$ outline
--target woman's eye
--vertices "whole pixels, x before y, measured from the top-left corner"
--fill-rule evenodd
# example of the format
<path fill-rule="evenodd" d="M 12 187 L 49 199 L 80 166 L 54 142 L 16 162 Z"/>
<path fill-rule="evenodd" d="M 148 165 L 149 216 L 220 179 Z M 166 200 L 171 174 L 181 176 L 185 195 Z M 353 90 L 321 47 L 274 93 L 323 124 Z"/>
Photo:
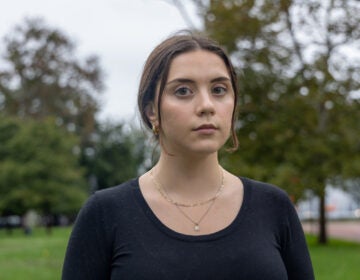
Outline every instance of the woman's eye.
<path fill-rule="evenodd" d="M 181 88 L 177 88 L 175 91 L 175 94 L 179 96 L 186 96 L 192 94 L 192 91 L 187 87 L 179 87 Z"/>
<path fill-rule="evenodd" d="M 227 88 L 223 86 L 217 86 L 213 88 L 213 93 L 218 94 L 216 95 L 221 95 L 226 93 L 227 92 Z"/>

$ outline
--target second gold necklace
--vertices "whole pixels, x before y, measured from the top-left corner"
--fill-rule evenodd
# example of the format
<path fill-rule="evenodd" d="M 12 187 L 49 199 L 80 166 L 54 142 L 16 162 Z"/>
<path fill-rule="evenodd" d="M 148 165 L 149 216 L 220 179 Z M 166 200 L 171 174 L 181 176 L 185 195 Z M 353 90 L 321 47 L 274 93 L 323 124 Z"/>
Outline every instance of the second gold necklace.
<path fill-rule="evenodd" d="M 221 171 L 222 175 L 221 182 L 220 186 L 215 195 L 209 199 L 195 203 L 189 204 L 182 203 L 174 201 L 166 192 L 165 190 L 155 177 L 153 173 L 153 168 L 150 172 L 150 175 L 152 179 L 154 184 L 159 192 L 167 201 L 176 206 L 176 207 L 182 215 L 190 221 L 194 226 L 194 231 L 200 231 L 200 224 L 205 217 L 207 215 L 214 204 L 216 199 L 218 198 L 222 191 L 224 187 L 224 175 L 223 171 Z M 181 207 L 194 207 L 204 205 L 206 204 L 209 203 L 209 205 L 206 210 L 200 218 L 196 221 L 193 219 L 187 214 L 185 212 Z"/>

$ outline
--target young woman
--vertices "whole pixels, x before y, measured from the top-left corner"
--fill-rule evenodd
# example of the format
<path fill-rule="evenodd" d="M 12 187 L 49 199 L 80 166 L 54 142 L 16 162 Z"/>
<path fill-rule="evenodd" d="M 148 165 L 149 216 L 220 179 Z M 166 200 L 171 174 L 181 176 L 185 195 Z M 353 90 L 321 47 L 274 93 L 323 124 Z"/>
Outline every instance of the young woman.
<path fill-rule="evenodd" d="M 161 150 L 159 160 L 150 171 L 119 186 L 99 191 L 92 195 L 79 214 L 69 242 L 63 269 L 63 279 L 168 279 L 244 279 L 248 280 L 267 279 L 282 280 L 289 279 L 314 280 L 312 267 L 302 228 L 293 205 L 284 191 L 268 184 L 233 175 L 222 168 L 218 161 L 218 152 L 231 137 L 234 150 L 238 144 L 234 128 L 237 95 L 236 75 L 230 60 L 221 47 L 206 37 L 192 34 L 178 34 L 169 38 L 156 47 L 147 60 L 141 79 L 138 97 L 139 110 L 146 126 L 152 130 Z"/>

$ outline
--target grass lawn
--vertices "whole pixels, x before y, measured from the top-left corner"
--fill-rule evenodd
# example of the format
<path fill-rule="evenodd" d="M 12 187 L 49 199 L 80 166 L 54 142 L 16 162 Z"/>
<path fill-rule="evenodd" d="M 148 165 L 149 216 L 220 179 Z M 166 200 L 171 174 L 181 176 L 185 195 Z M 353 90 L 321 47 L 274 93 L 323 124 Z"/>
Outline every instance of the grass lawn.
<path fill-rule="evenodd" d="M 61 277 L 61 270 L 68 239 L 71 229 L 69 228 L 57 228 L 53 230 L 51 235 L 47 235 L 43 228 L 36 228 L 31 236 L 25 236 L 21 230 L 14 230 L 12 235 L 7 235 L 4 230 L 0 230 L 0 279 L 3 280 L 36 280 L 59 280 Z"/>
<path fill-rule="evenodd" d="M 312 236 L 307 236 L 307 239 L 315 273 L 316 280 L 356 280 L 360 279 L 360 243 L 355 243 L 344 241 L 331 239 L 328 245 L 325 246 L 316 244 L 316 237 Z"/>
<path fill-rule="evenodd" d="M 31 236 L 24 236 L 23 232 L 19 230 L 14 231 L 11 236 L 6 235 L 5 230 L 0 230 L 0 280 L 45 280 L 60 279 L 62 264 L 71 228 L 56 228 L 50 236 L 46 234 L 44 229 L 38 227 Z M 360 271 L 360 243 L 354 243 L 336 240 L 330 240 L 329 245 L 325 246 L 316 245 L 316 237 L 311 236 L 307 236 L 310 251 L 315 271 L 316 280 L 355 280 L 359 279 Z"/>

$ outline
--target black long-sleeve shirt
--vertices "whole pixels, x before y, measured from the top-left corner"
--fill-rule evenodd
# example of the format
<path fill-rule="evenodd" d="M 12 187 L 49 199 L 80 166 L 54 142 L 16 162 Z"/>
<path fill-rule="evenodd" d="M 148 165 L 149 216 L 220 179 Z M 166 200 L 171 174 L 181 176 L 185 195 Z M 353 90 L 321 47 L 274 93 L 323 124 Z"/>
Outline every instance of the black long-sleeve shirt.
<path fill-rule="evenodd" d="M 142 279 L 161 280 L 210 279 L 279 280 L 310 280 L 314 279 L 312 266 L 301 225 L 294 207 L 285 192 L 276 187 L 245 178 L 241 178 L 244 186 L 244 195 L 242 207 L 233 222 L 225 228 L 215 233 L 198 236 L 181 234 L 166 227 L 154 214 L 141 194 L 138 179 L 134 179 L 119 186 L 99 191 L 92 195 L 79 213 L 70 238 L 63 268 L 62 280 L 96 279 L 101 280 L 111 279 L 121 280 L 126 279 L 133 280 Z"/>

